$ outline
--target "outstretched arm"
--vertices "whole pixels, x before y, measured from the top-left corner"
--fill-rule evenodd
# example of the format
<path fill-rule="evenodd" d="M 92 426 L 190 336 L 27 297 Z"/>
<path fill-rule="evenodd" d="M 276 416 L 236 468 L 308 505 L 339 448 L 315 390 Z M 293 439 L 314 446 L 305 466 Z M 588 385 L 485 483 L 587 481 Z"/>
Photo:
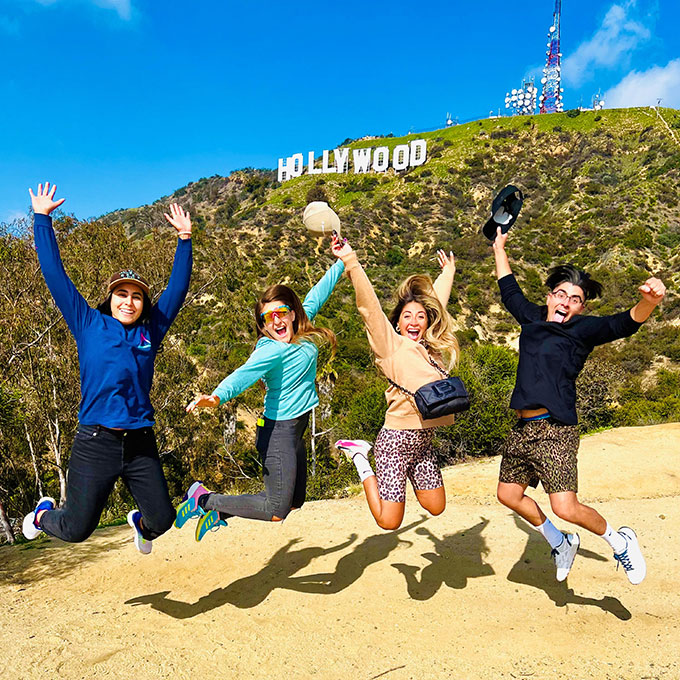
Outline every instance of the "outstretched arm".
<path fill-rule="evenodd" d="M 433 285 L 436 296 L 445 309 L 448 304 L 456 269 L 454 254 L 450 251 L 448 255 L 441 249 L 437 251 L 438 262 L 442 270 L 440 274 L 435 281 Z"/>
<path fill-rule="evenodd" d="M 65 271 L 61 259 L 57 242 L 52 226 L 52 219 L 49 214 L 63 203 L 65 198 L 54 200 L 56 187 L 48 182 L 44 185 L 39 183 L 36 195 L 29 188 L 34 214 L 34 241 L 42 273 L 48 288 L 55 302 L 71 331 L 77 338 L 87 315 L 91 310 L 87 303 L 77 290 Z"/>
<path fill-rule="evenodd" d="M 169 328 L 179 311 L 184 301 L 189 286 L 192 268 L 191 223 L 190 214 L 177 204 L 173 202 L 170 206 L 170 214 L 164 213 L 165 219 L 175 227 L 179 237 L 172 270 L 168 284 L 154 307 L 152 318 L 160 333 L 157 340 L 159 343 Z"/>
<path fill-rule="evenodd" d="M 215 389 L 211 395 L 201 394 L 196 396 L 186 407 L 186 412 L 192 412 L 196 408 L 215 407 L 236 397 L 260 379 L 275 365 L 281 361 L 281 354 L 286 345 L 270 339 L 270 341 L 258 344 L 246 362 L 226 377 Z"/>
<path fill-rule="evenodd" d="M 498 226 L 496 238 L 493 243 L 493 248 L 496 266 L 496 271 L 497 279 L 500 279 L 512 273 L 505 247 L 508 236 L 508 231 L 504 235 Z"/>
<path fill-rule="evenodd" d="M 630 310 L 630 314 L 633 320 L 639 323 L 646 321 L 665 295 L 666 289 L 664 284 L 659 278 L 648 278 L 639 288 L 642 299 Z"/>
<path fill-rule="evenodd" d="M 343 260 L 349 277 L 355 289 L 356 303 L 365 325 L 369 342 L 373 351 L 379 359 L 388 356 L 395 352 L 401 341 L 399 336 L 384 313 L 372 285 L 363 269 L 358 261 L 356 254 L 346 240 L 341 241 L 334 235 L 331 250 L 334 255 Z"/>
<path fill-rule="evenodd" d="M 344 263 L 338 259 L 329 269 L 325 274 L 306 295 L 302 305 L 310 321 L 313 320 L 325 303 L 326 303 L 345 269 Z"/>

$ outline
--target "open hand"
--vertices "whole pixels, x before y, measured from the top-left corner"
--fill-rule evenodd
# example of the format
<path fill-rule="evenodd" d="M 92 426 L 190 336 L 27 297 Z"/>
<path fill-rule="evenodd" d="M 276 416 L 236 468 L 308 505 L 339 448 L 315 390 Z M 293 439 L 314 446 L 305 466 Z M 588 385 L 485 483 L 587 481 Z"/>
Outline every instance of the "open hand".
<path fill-rule="evenodd" d="M 452 276 L 455 275 L 456 268 L 455 265 L 455 258 L 452 252 L 453 251 L 449 251 L 448 257 L 444 250 L 440 249 L 437 252 L 437 259 L 442 271 L 446 271 L 450 272 Z"/>
<path fill-rule="evenodd" d="M 186 412 L 189 413 L 193 411 L 197 408 L 213 408 L 219 406 L 220 400 L 218 396 L 212 395 L 200 394 L 186 406 Z"/>
<path fill-rule="evenodd" d="M 346 238 L 341 239 L 335 231 L 331 238 L 331 248 L 333 255 L 341 259 L 346 256 L 350 254 L 353 250 L 349 244 Z"/>
<path fill-rule="evenodd" d="M 660 279 L 652 277 L 639 286 L 638 290 L 640 291 L 642 297 L 645 301 L 654 305 L 658 305 L 665 295 L 666 287 Z"/>
<path fill-rule="evenodd" d="M 40 183 L 38 186 L 37 194 L 33 194 L 32 188 L 29 189 L 34 213 L 39 214 L 48 215 L 65 201 L 65 197 L 54 202 L 54 197 L 56 190 L 56 184 L 50 187 L 50 183 L 46 182 L 44 186 Z"/>
<path fill-rule="evenodd" d="M 177 231 L 180 238 L 189 238 L 191 235 L 191 221 L 189 212 L 184 211 L 180 205 L 176 203 L 173 203 L 169 206 L 171 214 L 163 213 L 168 222 L 174 226 Z"/>

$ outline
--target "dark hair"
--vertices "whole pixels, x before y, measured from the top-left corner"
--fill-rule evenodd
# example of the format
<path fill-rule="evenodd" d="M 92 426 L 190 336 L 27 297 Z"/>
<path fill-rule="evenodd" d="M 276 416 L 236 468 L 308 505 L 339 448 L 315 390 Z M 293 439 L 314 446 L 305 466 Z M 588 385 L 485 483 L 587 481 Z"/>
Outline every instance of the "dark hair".
<path fill-rule="evenodd" d="M 143 306 L 141 314 L 138 321 L 144 324 L 150 322 L 152 305 L 150 298 L 144 291 L 142 291 L 143 299 Z M 114 291 L 109 292 L 106 298 L 97 306 L 97 310 L 103 314 L 112 316 L 111 307 L 111 299 Z"/>
<path fill-rule="evenodd" d="M 545 284 L 552 291 L 561 283 L 567 282 L 579 287 L 583 290 L 586 300 L 592 299 L 598 297 L 602 294 L 603 288 L 600 283 L 592 279 L 588 273 L 570 264 L 556 266 L 550 269 Z"/>
<path fill-rule="evenodd" d="M 322 327 L 315 327 L 309 319 L 296 293 L 289 287 L 278 283 L 266 289 L 255 304 L 254 310 L 256 325 L 257 337 L 267 337 L 264 328 L 264 322 L 260 315 L 265 304 L 277 300 L 282 302 L 295 312 L 295 318 L 293 322 L 293 336 L 290 342 L 296 342 L 301 339 L 327 339 L 331 344 L 331 349 L 334 355 L 337 344 L 335 334 L 329 329 Z"/>

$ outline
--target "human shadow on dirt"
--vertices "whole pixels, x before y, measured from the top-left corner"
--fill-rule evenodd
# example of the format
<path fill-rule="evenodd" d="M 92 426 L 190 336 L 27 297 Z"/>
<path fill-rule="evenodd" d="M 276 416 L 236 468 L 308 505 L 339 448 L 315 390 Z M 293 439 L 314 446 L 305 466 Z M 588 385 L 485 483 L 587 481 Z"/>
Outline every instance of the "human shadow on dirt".
<path fill-rule="evenodd" d="M 557 582 L 555 578 L 555 567 L 545 540 L 525 522 L 515 515 L 513 518 L 517 527 L 527 534 L 528 539 L 523 554 L 508 574 L 508 580 L 512 582 L 530 586 L 544 591 L 557 607 L 564 607 L 570 604 L 582 605 L 598 607 L 612 614 L 621 620 L 627 621 L 633 617 L 631 613 L 616 597 L 606 596 L 600 599 L 586 597 L 575 594 L 573 589 L 568 588 L 567 581 Z M 576 556 L 575 567 L 578 568 L 578 560 L 585 558 L 605 562 L 609 560 L 597 553 L 580 548 Z"/>
<path fill-rule="evenodd" d="M 401 542 L 410 543 L 399 538 L 400 534 L 421 524 L 428 519 L 424 517 L 397 531 L 371 536 L 362 541 L 352 552 L 339 560 L 334 572 L 298 577 L 292 576 L 311 563 L 314 559 L 343 550 L 356 541 L 356 534 L 352 534 L 345 542 L 329 548 L 311 547 L 291 551 L 292 546 L 300 542 L 301 538 L 293 539 L 275 553 L 266 565 L 259 572 L 237 580 L 225 587 L 214 590 L 194 603 L 188 603 L 168 598 L 169 590 L 129 599 L 124 604 L 137 605 L 149 604 L 152 608 L 178 619 L 186 619 L 228 604 L 244 609 L 258 606 L 276 589 L 287 589 L 306 593 L 329 594 L 336 593 L 354 583 L 364 572 L 369 565 L 385 559 Z"/>
<path fill-rule="evenodd" d="M 495 574 L 492 566 L 484 562 L 484 557 L 490 553 L 482 533 L 490 521 L 481 517 L 482 521 L 467 529 L 439 538 L 424 527 L 416 528 L 416 533 L 427 537 L 432 542 L 435 552 L 421 553 L 431 563 L 422 568 L 417 566 L 400 563 L 391 564 L 405 577 L 409 596 L 415 600 L 427 600 L 434 596 L 444 584 L 453 589 L 464 589 L 467 585 L 468 579 Z M 416 577 L 420 570 L 420 580 Z"/>
<path fill-rule="evenodd" d="M 67 576 L 71 572 L 104 556 L 112 550 L 134 549 L 130 533 L 118 527 L 108 527 L 95 532 L 93 537 L 81 543 L 75 544 L 64 542 L 56 538 L 43 535 L 33 541 L 0 548 L 0 585 L 10 582 L 15 585 L 29 585 L 46 577 L 53 579 Z"/>

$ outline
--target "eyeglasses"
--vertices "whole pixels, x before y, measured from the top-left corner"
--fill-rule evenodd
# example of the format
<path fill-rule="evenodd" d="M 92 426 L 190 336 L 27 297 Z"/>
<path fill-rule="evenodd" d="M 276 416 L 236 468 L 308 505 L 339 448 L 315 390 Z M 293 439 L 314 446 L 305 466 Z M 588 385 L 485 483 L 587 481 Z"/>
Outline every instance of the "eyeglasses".
<path fill-rule="evenodd" d="M 260 314 L 260 318 L 267 324 L 272 322 L 275 316 L 280 319 L 284 318 L 290 313 L 291 309 L 286 305 L 282 305 L 266 312 Z"/>
<path fill-rule="evenodd" d="M 568 300 L 570 304 L 584 304 L 582 299 L 579 295 L 575 295 L 569 296 L 564 290 L 560 289 L 550 293 L 561 302 Z"/>

